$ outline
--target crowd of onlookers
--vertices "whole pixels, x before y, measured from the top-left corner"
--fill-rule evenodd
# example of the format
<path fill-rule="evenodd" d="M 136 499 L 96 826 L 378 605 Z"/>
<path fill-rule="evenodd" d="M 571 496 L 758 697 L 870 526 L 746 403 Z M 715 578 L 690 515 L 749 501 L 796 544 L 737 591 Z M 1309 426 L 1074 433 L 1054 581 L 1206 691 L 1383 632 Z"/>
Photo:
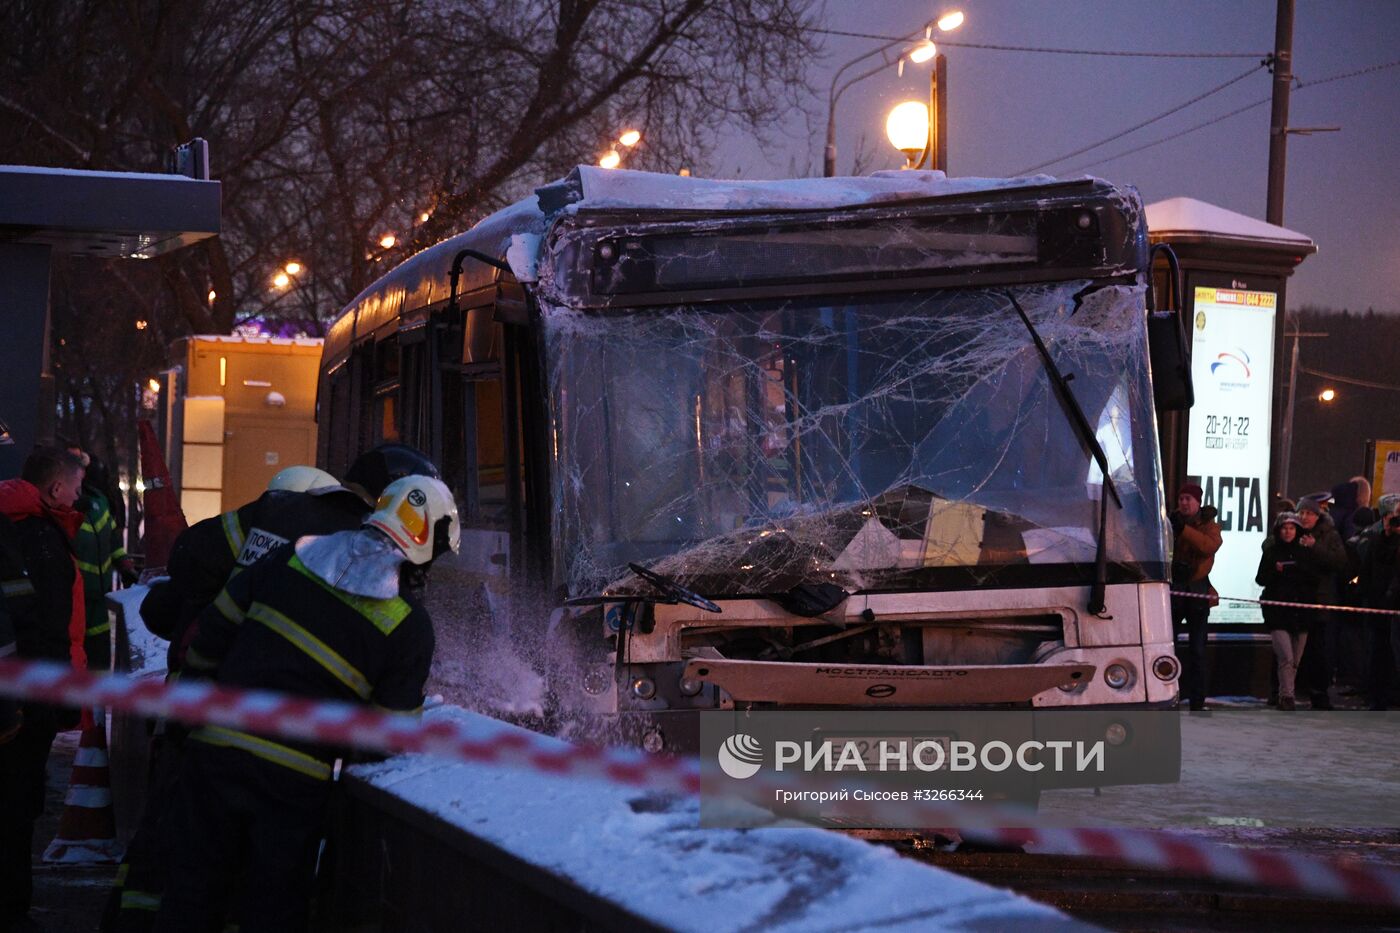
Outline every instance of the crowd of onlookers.
<path fill-rule="evenodd" d="M 1270 633 L 1276 661 L 1275 684 L 1270 700 L 1281 710 L 1294 710 L 1299 697 L 1305 697 L 1312 710 L 1331 710 L 1333 687 L 1359 692 L 1373 711 L 1389 708 L 1400 679 L 1400 494 L 1382 496 L 1374 509 L 1369 506 L 1372 490 L 1366 478 L 1354 477 L 1326 491 L 1282 502 L 1263 545 L 1255 582 L 1262 586 L 1263 618 Z M 1206 708 L 1206 628 L 1210 608 L 1218 601 L 1208 576 L 1221 543 L 1221 530 L 1212 507 L 1202 505 L 1202 489 L 1189 483 L 1180 489 L 1171 519 L 1175 542 L 1172 572 L 1173 616 L 1177 632 L 1187 638 L 1181 689 L 1183 701 L 1195 711 Z M 1384 610 L 1362 613 L 1351 609 Z"/>

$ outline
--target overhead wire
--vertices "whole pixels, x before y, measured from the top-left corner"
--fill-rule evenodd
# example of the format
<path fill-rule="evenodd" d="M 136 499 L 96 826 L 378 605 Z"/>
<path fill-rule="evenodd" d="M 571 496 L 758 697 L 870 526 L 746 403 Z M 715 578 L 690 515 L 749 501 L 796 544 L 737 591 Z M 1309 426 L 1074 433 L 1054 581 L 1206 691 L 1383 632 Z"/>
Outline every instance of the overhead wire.
<path fill-rule="evenodd" d="M 1400 58 L 1391 61 L 1354 70 L 1311 81 L 1296 80 L 1295 88 L 1301 88 L 1310 87 L 1376 72 L 1400 66 Z"/>
<path fill-rule="evenodd" d="M 1272 96 L 1270 95 L 1239 108 L 1197 124 L 1184 130 L 1178 131 L 1104 158 L 1066 170 L 1066 174 L 1074 174 L 1106 163 L 1171 141 L 1185 135 L 1218 123 L 1247 111 L 1271 102 Z"/>
<path fill-rule="evenodd" d="M 1187 128 L 1089 163 L 1085 163 L 1067 171 L 1072 174 L 1102 165 L 1115 160 L 1174 140 L 1271 102 L 1273 96 L 1270 95 Z M 1294 90 L 1317 86 L 1341 80 L 1381 71 L 1400 66 L 1400 59 L 1390 61 L 1346 72 L 1311 81 L 1304 81 L 1295 77 Z"/>
<path fill-rule="evenodd" d="M 939 38 L 938 43 L 949 47 L 968 48 L 1002 51 L 1093 56 L 1181 59 L 1257 59 L 1266 57 L 1268 53 L 1254 52 L 1164 52 L 1067 48 L 978 43 L 965 42 Z M 820 34 L 891 42 L 904 41 L 899 37 L 810 26 L 807 31 Z"/>
<path fill-rule="evenodd" d="M 1400 392 L 1400 385 L 1383 383 L 1330 373 L 1306 367 L 1300 366 L 1299 370 L 1304 373 L 1340 383 L 1370 388 Z"/>
<path fill-rule="evenodd" d="M 1035 53 L 1169 59 L 1258 59 L 1259 63 L 1237 76 L 1155 116 L 1089 145 L 1016 172 L 1019 176 L 1033 172 L 1108 144 L 1162 120 L 1217 94 L 1271 64 L 1272 55 L 1268 53 L 1234 52 L 1166 52 L 1063 48 L 963 42 L 939 38 L 941 46 Z M 1272 98 L 1266 97 L 1188 128 L 1070 170 L 1076 172 L 1146 150 L 1223 121 L 1269 102 Z M 1300 89 L 1372 73 L 1400 66 L 1400 59 L 1305 82 L 1294 75 L 1294 89 Z M 811 26 L 808 31 L 820 34 L 877 40 L 889 43 L 909 41 L 908 37 L 900 37 Z"/>
<path fill-rule="evenodd" d="M 1043 161 L 1027 168 L 1016 171 L 1014 175 L 1025 175 L 1107 144 L 1164 119 L 1238 83 L 1266 66 L 1266 62 L 1260 62 L 1244 72 L 1188 100 L 1133 126 L 1100 140 L 1054 158 Z"/>

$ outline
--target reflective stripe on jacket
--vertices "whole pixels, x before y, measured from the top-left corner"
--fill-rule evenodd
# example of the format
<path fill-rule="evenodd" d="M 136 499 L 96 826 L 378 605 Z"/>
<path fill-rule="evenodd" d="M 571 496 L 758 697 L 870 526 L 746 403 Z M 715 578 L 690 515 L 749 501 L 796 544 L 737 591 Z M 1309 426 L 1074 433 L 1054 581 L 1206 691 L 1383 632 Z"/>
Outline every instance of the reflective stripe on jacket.
<path fill-rule="evenodd" d="M 276 691 L 304 697 L 364 703 L 399 712 L 418 711 L 434 648 L 433 628 L 425 610 L 405 598 L 371 599 L 335 589 L 302 565 L 289 545 L 231 578 L 225 588 L 196 621 L 197 630 L 184 659 L 187 671 L 213 673 L 219 683 L 244 688 Z M 335 750 L 302 743 L 282 743 L 225 731 L 214 734 L 205 729 L 199 740 L 237 749 L 317 779 L 337 755 Z"/>

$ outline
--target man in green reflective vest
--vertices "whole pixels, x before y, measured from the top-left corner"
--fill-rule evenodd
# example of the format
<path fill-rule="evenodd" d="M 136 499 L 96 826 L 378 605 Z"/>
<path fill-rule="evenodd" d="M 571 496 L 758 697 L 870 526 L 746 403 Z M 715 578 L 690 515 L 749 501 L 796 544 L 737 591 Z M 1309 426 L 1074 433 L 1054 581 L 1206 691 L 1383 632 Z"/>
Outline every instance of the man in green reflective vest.
<path fill-rule="evenodd" d="M 392 712 L 417 713 L 435 645 L 431 619 L 404 584 L 405 577 L 459 544 L 458 514 L 451 493 L 440 480 L 415 474 L 390 483 L 360 530 L 300 538 L 232 577 L 210 607 L 201 612 L 185 660 L 185 678 L 201 673 L 226 686 L 371 705 Z M 190 733 L 180 778 L 162 831 L 171 868 L 154 929 L 160 932 L 215 929 L 227 906 L 243 930 L 304 930 L 323 814 L 329 796 L 337 749 L 204 724 Z M 232 900 L 228 879 L 242 877 L 242 895 Z"/>

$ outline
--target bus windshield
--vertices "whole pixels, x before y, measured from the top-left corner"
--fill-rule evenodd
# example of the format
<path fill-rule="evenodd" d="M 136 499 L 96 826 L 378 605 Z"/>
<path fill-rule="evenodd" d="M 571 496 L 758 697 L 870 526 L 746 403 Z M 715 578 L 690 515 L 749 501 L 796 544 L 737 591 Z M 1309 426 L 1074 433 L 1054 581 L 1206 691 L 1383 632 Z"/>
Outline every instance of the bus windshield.
<path fill-rule="evenodd" d="M 1103 476 L 1053 391 L 1044 365 L 1009 296 L 1026 310 L 1095 430 L 1123 507 L 1108 506 L 1107 554 L 1114 580 L 1159 580 L 1165 577 L 1166 545 L 1141 287 L 1078 280 L 1045 284 L 669 305 L 606 313 L 544 307 L 550 384 L 555 578 L 573 597 L 649 592 L 626 568 L 637 561 L 705 595 L 771 595 L 801 584 L 832 583 L 849 592 L 910 590 L 975 585 L 1086 584 L 1092 575 Z"/>

